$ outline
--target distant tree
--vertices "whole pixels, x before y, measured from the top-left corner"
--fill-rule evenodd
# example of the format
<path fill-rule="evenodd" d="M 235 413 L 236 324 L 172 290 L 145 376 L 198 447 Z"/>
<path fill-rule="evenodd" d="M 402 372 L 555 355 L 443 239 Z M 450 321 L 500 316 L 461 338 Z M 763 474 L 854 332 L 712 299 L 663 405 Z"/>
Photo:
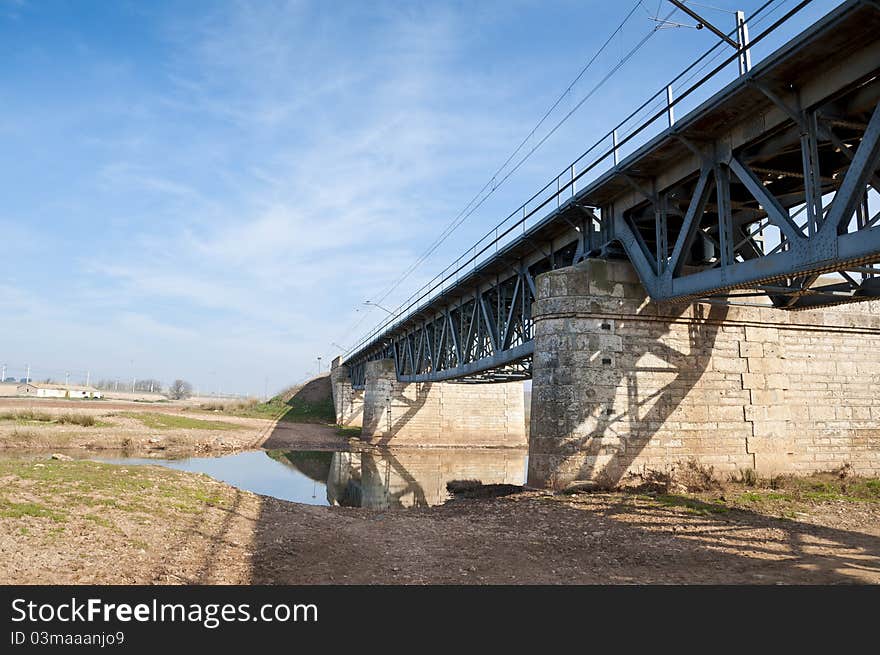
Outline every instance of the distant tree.
<path fill-rule="evenodd" d="M 161 393 L 162 389 L 162 385 L 159 380 L 151 379 L 136 380 L 135 390 L 141 392 Z"/>
<path fill-rule="evenodd" d="M 189 398 L 192 394 L 192 385 L 187 381 L 180 379 L 176 379 L 169 388 L 167 394 L 169 398 L 177 400 Z"/>

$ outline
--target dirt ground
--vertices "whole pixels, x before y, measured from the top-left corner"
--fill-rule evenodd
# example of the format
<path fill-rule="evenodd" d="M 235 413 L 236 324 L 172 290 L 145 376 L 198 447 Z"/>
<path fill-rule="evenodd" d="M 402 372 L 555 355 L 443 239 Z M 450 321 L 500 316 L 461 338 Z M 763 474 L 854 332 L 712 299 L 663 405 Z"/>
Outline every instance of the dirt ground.
<path fill-rule="evenodd" d="M 686 583 L 771 584 L 880 583 L 880 505 L 873 480 L 867 500 L 825 490 L 793 493 L 733 485 L 700 494 L 682 490 L 557 494 L 523 490 L 501 497 L 455 498 L 442 506 L 380 511 L 356 508 L 307 506 L 249 493 L 200 475 L 154 467 L 126 466 L 48 459 L 48 453 L 67 448 L 96 452 L 122 449 L 131 454 L 165 457 L 192 454 L 220 454 L 253 448 L 346 449 L 350 443 L 331 426 L 263 420 L 138 403 L 78 403 L 51 401 L 31 405 L 44 413 L 91 413 L 100 424 L 94 427 L 55 423 L 32 425 L 9 419 L 0 421 L 0 584 L 100 583 L 323 584 Z M 144 412 L 165 421 L 213 421 L 209 428 L 149 427 Z M 41 459 L 16 459 L 9 455 L 21 447 Z M 0 401 L 0 412 L 21 408 L 21 402 Z"/>
<path fill-rule="evenodd" d="M 121 401 L 77 401 L 49 399 L 0 398 L 0 414 L 29 410 L 55 416 L 72 414 L 93 416 L 98 424 L 90 427 L 68 424 L 0 420 L 0 450 L 48 450 L 125 451 L 131 454 L 177 457 L 199 454 L 225 454 L 244 450 L 293 447 L 319 449 L 346 448 L 347 440 L 326 426 L 315 424 L 295 424 L 258 418 L 248 418 L 200 410 L 187 403 L 148 403 Z M 153 428 L 139 416 L 167 415 L 193 420 L 194 426 L 203 421 L 214 423 L 211 430 L 194 427 Z"/>
<path fill-rule="evenodd" d="M 558 495 L 528 490 L 496 498 L 456 498 L 439 507 L 381 511 L 351 508 L 306 506 L 244 492 L 204 476 L 153 467 L 120 467 L 85 461 L 0 461 L 0 584 L 62 583 L 361 584 L 639 583 L 816 584 L 880 582 L 880 503 L 832 500 L 755 506 L 740 501 L 722 509 L 719 500 L 691 495 L 651 495 L 615 492 Z M 782 506 L 797 518 L 781 518 Z"/>
<path fill-rule="evenodd" d="M 379 513 L 350 510 L 299 507 L 264 498 L 258 532 L 260 555 L 253 561 L 252 582 L 306 584 L 316 583 L 497 584 L 545 583 L 556 584 L 659 583 L 704 584 L 826 584 L 850 582 L 880 583 L 880 513 L 875 505 L 860 508 L 824 506 L 807 512 L 802 520 L 784 520 L 754 512 L 733 510 L 724 515 L 704 515 L 623 493 L 584 494 L 564 497 L 529 492 L 493 499 L 456 500 L 435 508 Z"/>

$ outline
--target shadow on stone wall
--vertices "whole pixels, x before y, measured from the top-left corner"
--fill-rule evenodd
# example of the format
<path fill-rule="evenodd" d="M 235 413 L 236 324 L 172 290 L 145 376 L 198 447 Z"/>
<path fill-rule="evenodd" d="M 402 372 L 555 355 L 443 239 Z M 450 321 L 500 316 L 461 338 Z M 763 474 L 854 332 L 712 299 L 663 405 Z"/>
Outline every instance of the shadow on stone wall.
<path fill-rule="evenodd" d="M 395 436 L 415 417 L 424 406 L 433 383 L 411 383 L 416 391 L 416 399 L 410 399 L 397 394 L 393 401 L 390 397 L 386 398 L 383 413 L 368 425 L 364 424 L 364 430 L 376 433 L 382 433 L 379 437 L 365 438 L 369 443 L 382 447 L 391 445 Z M 395 417 L 392 414 L 399 414 L 399 408 L 402 403 L 406 408 L 403 414 Z M 395 411 L 389 411 L 391 402 L 395 403 Z M 403 384 L 395 381 L 393 385 Z M 392 391 L 396 390 L 397 386 L 393 386 Z"/>
<path fill-rule="evenodd" d="M 539 455 L 548 454 L 547 462 L 555 462 L 533 479 L 530 469 L 530 484 L 558 486 L 569 480 L 592 480 L 611 485 L 619 483 L 662 425 L 677 408 L 698 382 L 710 363 L 713 346 L 729 309 L 724 306 L 712 306 L 707 313 L 705 305 L 694 305 L 694 316 L 688 327 L 689 353 L 684 353 L 656 340 L 648 342 L 642 351 L 623 351 L 626 361 L 637 361 L 647 353 L 664 362 L 669 366 L 620 366 L 598 369 L 603 377 L 602 383 L 584 388 L 575 383 L 575 394 L 585 394 L 589 400 L 576 402 L 577 410 L 572 417 L 570 407 L 565 408 L 568 432 L 583 430 L 583 426 L 592 424 L 587 435 L 573 438 L 530 438 L 530 447 Z M 674 373 L 675 377 L 657 391 L 645 397 L 640 393 L 638 378 L 640 373 Z M 688 311 L 689 305 L 662 305 L 662 315 L 671 323 Z M 607 408 L 614 406 L 621 384 L 627 388 L 627 403 L 625 411 L 606 414 Z M 657 316 L 657 306 L 647 306 L 635 316 L 650 312 L 651 317 Z M 532 412 L 540 420 L 544 409 L 537 405 Z M 629 338 L 623 345 L 624 350 L 632 344 Z"/>

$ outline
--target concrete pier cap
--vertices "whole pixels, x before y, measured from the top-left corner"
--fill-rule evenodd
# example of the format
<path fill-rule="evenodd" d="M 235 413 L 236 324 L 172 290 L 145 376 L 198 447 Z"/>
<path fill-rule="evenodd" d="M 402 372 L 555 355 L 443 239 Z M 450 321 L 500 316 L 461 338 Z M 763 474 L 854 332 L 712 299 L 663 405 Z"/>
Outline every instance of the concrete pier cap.
<path fill-rule="evenodd" d="M 571 267 L 546 272 L 536 279 L 536 299 L 533 309 L 535 347 L 530 428 L 528 482 L 532 486 L 560 488 L 581 479 L 613 484 L 632 474 L 643 474 L 650 469 L 665 471 L 693 459 L 722 475 L 749 468 L 762 475 L 830 470 L 847 464 L 860 474 L 880 473 L 880 337 L 880 304 L 871 302 L 798 312 L 759 307 L 737 307 L 692 303 L 651 303 L 630 262 L 590 259 Z"/>

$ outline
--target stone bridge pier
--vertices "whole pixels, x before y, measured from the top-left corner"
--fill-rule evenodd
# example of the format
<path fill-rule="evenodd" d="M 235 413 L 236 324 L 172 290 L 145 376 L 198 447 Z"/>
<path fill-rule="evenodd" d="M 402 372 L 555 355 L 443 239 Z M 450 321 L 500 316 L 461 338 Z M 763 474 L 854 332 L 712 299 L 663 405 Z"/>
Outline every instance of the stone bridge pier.
<path fill-rule="evenodd" d="M 649 301 L 631 264 L 621 261 L 588 260 L 574 266 L 548 272 L 538 277 L 533 311 L 535 343 L 529 449 L 529 485 L 556 489 L 578 480 L 619 481 L 629 473 L 668 469 L 692 458 L 722 474 L 750 468 L 763 475 L 831 470 L 848 463 L 859 474 L 880 474 L 880 304 L 876 301 L 797 312 L 762 307 L 724 306 L 702 303 L 656 303 Z"/>
<path fill-rule="evenodd" d="M 394 446 L 448 446 L 523 447 L 527 444 L 524 414 L 524 391 L 522 382 L 490 384 L 424 383 L 402 383 L 397 380 L 393 359 L 370 361 L 366 366 L 366 379 L 363 402 L 362 439 L 375 444 Z"/>
<path fill-rule="evenodd" d="M 352 386 L 348 367 L 341 363 L 341 357 L 337 357 L 332 361 L 330 374 L 331 388 L 337 424 L 344 427 L 358 427 L 362 426 L 364 404 L 364 390 L 355 390 Z"/>

